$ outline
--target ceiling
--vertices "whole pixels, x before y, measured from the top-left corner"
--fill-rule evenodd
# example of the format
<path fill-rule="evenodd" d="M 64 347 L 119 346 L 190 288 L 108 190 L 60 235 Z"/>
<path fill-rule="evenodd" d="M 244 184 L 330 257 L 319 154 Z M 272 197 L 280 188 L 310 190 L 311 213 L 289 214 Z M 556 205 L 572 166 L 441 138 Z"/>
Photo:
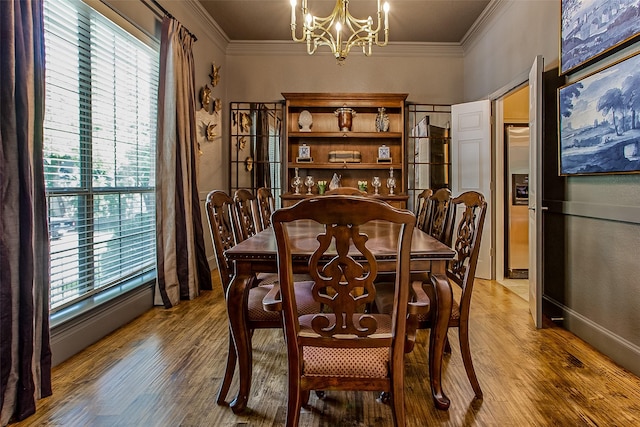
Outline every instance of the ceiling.
<path fill-rule="evenodd" d="M 490 2 L 489 0 L 388 0 L 391 8 L 389 14 L 390 42 L 413 42 L 456 43 L 461 42 L 466 33 Z M 291 41 L 290 21 L 291 17 L 290 0 L 198 0 L 232 41 Z M 349 0 L 349 10 L 355 18 L 364 18 L 370 15 L 375 16 L 376 8 L 376 0 Z M 335 5 L 335 0 L 308 0 L 308 9 L 314 14 L 320 16 L 328 16 Z M 296 12 L 299 19 L 299 5 Z"/>

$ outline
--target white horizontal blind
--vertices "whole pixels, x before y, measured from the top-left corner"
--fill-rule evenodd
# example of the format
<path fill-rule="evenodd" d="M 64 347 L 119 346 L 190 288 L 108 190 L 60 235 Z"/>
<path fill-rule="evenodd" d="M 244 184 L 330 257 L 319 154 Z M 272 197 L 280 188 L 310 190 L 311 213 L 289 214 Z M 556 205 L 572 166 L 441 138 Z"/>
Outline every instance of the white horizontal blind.
<path fill-rule="evenodd" d="M 142 275 L 155 267 L 155 160 L 156 104 L 158 77 L 158 48 L 146 45 L 82 2 L 75 0 L 45 0 L 46 89 L 44 134 L 45 142 L 45 175 L 51 238 L 51 293 L 50 308 L 53 313 L 78 301 Z"/>

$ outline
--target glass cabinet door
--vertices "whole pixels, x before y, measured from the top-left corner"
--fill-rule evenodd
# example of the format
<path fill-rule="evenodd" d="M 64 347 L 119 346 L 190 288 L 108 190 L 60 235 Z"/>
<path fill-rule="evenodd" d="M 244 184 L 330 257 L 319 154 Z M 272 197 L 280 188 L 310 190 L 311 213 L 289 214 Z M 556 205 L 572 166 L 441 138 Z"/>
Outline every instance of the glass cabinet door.
<path fill-rule="evenodd" d="M 230 107 L 230 195 L 240 188 L 249 189 L 254 195 L 259 187 L 269 187 L 274 197 L 274 201 L 279 205 L 281 191 L 282 161 L 281 155 L 282 149 L 283 103 L 231 102 Z"/>
<path fill-rule="evenodd" d="M 408 209 L 415 210 L 416 196 L 426 189 L 436 190 L 440 188 L 450 188 L 451 169 L 450 150 L 450 140 L 449 129 L 451 117 L 449 105 L 419 104 L 406 104 L 406 129 L 407 177 Z"/>

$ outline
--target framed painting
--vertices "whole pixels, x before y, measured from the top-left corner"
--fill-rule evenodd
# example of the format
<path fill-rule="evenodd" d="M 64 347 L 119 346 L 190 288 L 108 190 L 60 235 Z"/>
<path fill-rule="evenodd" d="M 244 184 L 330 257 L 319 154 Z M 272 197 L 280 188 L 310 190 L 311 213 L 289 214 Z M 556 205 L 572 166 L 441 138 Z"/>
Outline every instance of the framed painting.
<path fill-rule="evenodd" d="M 640 54 L 636 53 L 622 61 L 613 64 L 580 80 L 564 86 L 558 90 L 560 175 L 586 174 L 631 173 L 640 172 Z"/>
<path fill-rule="evenodd" d="M 640 0 L 561 0 L 561 29 L 560 52 L 560 73 L 563 74 L 591 63 L 595 60 L 637 39 L 640 34 Z"/>

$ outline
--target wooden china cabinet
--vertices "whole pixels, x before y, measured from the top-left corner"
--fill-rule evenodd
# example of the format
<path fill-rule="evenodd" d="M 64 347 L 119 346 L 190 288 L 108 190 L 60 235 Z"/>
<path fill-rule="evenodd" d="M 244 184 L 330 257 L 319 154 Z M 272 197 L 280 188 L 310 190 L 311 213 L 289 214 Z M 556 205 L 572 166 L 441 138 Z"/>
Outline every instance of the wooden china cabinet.
<path fill-rule="evenodd" d="M 404 137 L 405 129 L 404 111 L 407 94 L 357 93 L 282 93 L 285 99 L 284 166 L 284 185 L 282 197 L 282 206 L 289 206 L 306 197 L 319 196 L 318 181 L 327 181 L 327 189 L 334 174 L 340 178 L 340 187 L 355 187 L 366 181 L 366 192 L 373 197 L 379 197 L 395 206 L 405 208 L 407 204 Z M 298 194 L 294 194 L 293 181 L 297 170 L 302 182 Z M 395 188 L 392 195 L 387 183 L 392 167 L 395 180 Z M 379 195 L 374 195 L 373 177 L 380 177 Z M 314 177 L 311 196 L 304 180 L 309 176 Z M 381 108 L 386 115 L 382 120 Z"/>

